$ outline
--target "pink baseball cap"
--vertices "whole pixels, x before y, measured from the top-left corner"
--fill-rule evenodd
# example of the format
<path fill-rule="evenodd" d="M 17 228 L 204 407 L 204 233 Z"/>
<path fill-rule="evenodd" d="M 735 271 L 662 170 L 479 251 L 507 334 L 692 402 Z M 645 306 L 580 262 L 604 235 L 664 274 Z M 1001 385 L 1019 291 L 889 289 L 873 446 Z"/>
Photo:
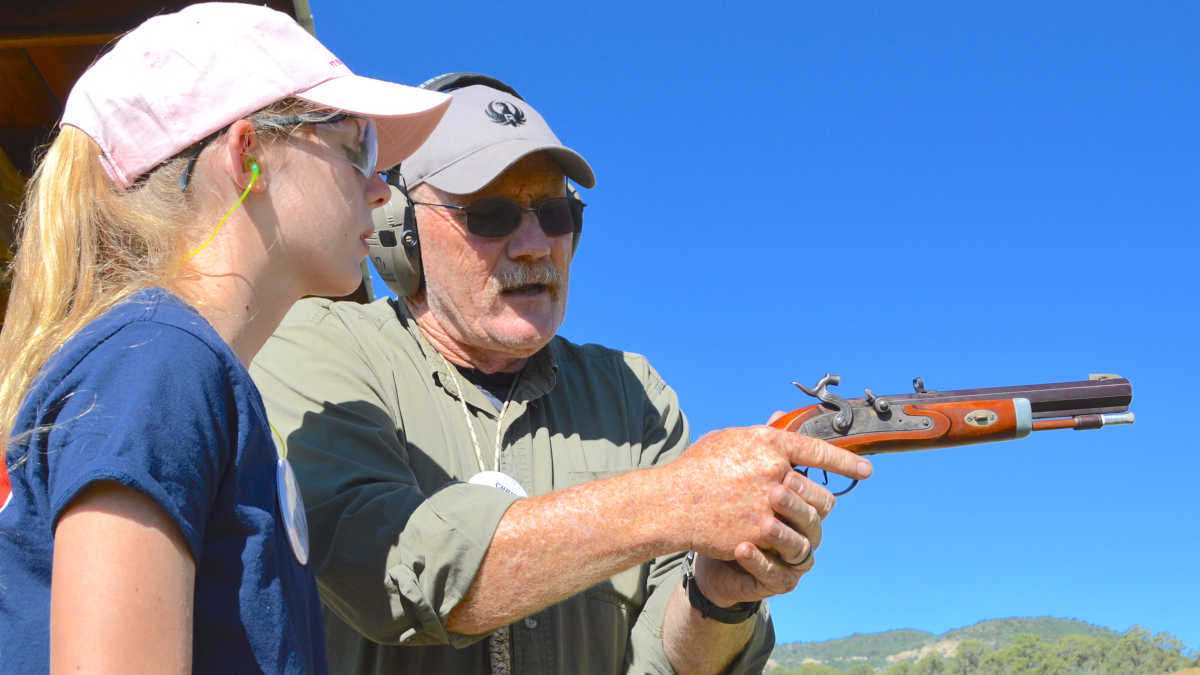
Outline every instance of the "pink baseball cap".
<path fill-rule="evenodd" d="M 295 97 L 329 108 L 375 119 L 379 134 L 378 171 L 386 170 L 412 154 L 429 136 L 451 103 L 449 95 L 355 75 L 333 54 L 285 13 L 236 1 L 194 4 L 176 13 L 153 17 L 128 33 L 80 77 L 69 94 L 60 124 L 78 127 L 100 146 L 105 169 L 116 183 L 124 188 L 150 169 L 223 127 L 283 98 Z"/>

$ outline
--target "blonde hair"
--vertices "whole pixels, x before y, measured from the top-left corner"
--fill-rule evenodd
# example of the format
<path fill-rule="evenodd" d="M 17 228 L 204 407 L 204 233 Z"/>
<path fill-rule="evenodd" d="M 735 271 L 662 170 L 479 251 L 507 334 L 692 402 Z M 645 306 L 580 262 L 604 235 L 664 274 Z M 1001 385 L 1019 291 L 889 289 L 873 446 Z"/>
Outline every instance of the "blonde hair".
<path fill-rule="evenodd" d="M 8 446 L 22 438 L 13 428 L 21 404 L 48 359 L 84 326 L 140 289 L 166 284 L 189 271 L 179 263 L 200 210 L 199 184 L 181 192 L 178 181 L 197 145 L 192 146 L 153 169 L 127 190 L 115 187 L 100 162 L 100 148 L 81 130 L 64 125 L 29 180 L 17 224 L 16 249 L 10 270 L 12 286 L 0 341 L 0 445 L 0 459 L 4 458 Z M 319 110 L 314 104 L 287 98 L 246 118 L 250 120 Z M 289 134 L 296 128 L 255 124 L 267 141 Z"/>

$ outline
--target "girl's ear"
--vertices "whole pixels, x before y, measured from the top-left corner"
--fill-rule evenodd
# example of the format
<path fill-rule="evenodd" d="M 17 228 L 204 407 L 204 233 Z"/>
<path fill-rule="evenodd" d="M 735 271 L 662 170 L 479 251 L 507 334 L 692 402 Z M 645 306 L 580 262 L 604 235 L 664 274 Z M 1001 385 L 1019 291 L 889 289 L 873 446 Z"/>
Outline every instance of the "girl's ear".
<path fill-rule="evenodd" d="M 255 155 L 258 144 L 257 132 L 249 121 L 243 119 L 233 123 L 224 137 L 222 163 L 225 170 L 240 192 L 249 186 L 253 192 L 259 192 L 265 189 L 265 182 L 262 178 L 262 168 Z"/>

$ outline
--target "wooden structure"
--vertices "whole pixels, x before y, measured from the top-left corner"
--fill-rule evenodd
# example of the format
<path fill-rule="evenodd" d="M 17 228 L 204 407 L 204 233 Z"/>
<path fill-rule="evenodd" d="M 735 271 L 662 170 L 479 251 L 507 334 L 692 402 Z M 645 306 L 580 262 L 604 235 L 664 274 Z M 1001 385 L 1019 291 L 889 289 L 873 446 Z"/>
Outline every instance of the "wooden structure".
<path fill-rule="evenodd" d="M 0 258 L 7 260 L 13 244 L 13 225 L 25 181 L 31 173 L 38 149 L 50 141 L 72 84 L 113 40 L 151 16 L 176 11 L 192 3 L 181 0 L 44 0 L 40 2 L 22 3 L 19 10 L 11 2 L 0 21 Z M 313 25 L 307 0 L 260 0 L 254 4 L 263 4 L 291 15 L 312 33 Z M 0 282 L 0 318 L 4 315 L 8 291 L 7 278 Z M 365 286 L 358 293 L 366 293 Z"/>

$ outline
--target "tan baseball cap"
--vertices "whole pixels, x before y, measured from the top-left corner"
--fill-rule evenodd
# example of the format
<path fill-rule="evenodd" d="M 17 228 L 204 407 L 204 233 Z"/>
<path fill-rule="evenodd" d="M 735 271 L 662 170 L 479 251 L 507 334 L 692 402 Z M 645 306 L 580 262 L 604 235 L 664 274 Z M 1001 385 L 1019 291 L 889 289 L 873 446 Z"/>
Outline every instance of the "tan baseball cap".
<path fill-rule="evenodd" d="M 400 165 L 400 173 L 409 187 L 425 182 L 452 194 L 473 193 L 484 187 L 515 162 L 532 153 L 546 151 L 560 166 L 567 177 L 585 188 L 594 187 L 595 178 L 591 167 L 580 154 L 562 144 L 539 113 L 530 105 L 518 97 L 484 85 L 473 85 L 450 91 L 451 103 L 440 123 L 422 146 Z"/>

